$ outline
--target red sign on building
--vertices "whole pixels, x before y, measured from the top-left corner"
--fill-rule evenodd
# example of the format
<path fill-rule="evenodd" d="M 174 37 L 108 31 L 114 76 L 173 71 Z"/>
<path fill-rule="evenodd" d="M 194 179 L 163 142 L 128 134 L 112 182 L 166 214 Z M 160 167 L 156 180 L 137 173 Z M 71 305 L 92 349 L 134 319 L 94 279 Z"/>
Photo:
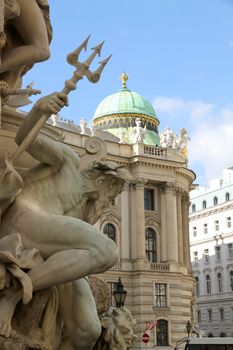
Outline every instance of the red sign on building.
<path fill-rule="evenodd" d="M 143 343 L 148 343 L 149 339 L 149 335 L 146 333 L 145 332 L 142 336 L 142 339 Z"/>

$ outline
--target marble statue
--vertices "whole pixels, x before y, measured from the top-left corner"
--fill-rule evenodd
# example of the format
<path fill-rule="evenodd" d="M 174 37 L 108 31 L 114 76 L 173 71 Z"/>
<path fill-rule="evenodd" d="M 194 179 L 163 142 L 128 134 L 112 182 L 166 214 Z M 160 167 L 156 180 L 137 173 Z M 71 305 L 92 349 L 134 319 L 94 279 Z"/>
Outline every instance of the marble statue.
<path fill-rule="evenodd" d="M 142 123 L 140 118 L 136 118 L 135 122 L 136 126 L 132 128 L 132 143 L 134 144 L 139 143 L 143 143 L 143 141 L 145 137 L 146 129 L 146 124 L 143 129 L 142 124 Z"/>
<path fill-rule="evenodd" d="M 184 128 L 181 129 L 178 136 L 169 128 L 167 128 L 162 132 L 160 134 L 160 143 L 161 147 L 168 148 L 172 148 L 184 158 L 187 160 L 188 152 L 187 148 L 187 144 L 190 139 L 188 136 L 187 130 Z"/>
<path fill-rule="evenodd" d="M 50 54 L 49 43 L 52 38 L 52 29 L 49 17 L 49 10 L 48 1 L 44 0 L 4 0 L 1 6 L 5 8 L 0 10 L 0 22 L 2 25 L 0 36 L 1 55 L 0 78 L 12 88 L 14 88 L 20 76 L 22 76 L 35 63 L 48 59 Z"/>
<path fill-rule="evenodd" d="M 110 308 L 110 310 L 105 313 L 101 316 L 102 333 L 95 346 L 93 350 L 124 350 L 131 349 L 136 337 L 134 333 L 132 328 L 136 321 L 132 317 L 131 313 L 125 308 L 115 309 L 117 308 Z"/>
<path fill-rule="evenodd" d="M 78 61 L 79 54 L 87 45 L 89 36 L 79 47 L 67 56 L 67 61 L 76 68 L 71 79 L 66 81 L 62 91 L 53 93 L 38 100 L 22 122 L 17 133 L 15 140 L 19 147 L 11 157 L 5 156 L 0 161 L 0 207 L 1 211 L 0 240 L 0 348 L 7 350 L 27 350 L 32 349 L 55 350 L 91 350 L 101 333 L 101 325 L 87 276 L 104 272 L 117 262 L 117 249 L 115 243 L 105 235 L 101 234 L 93 225 L 99 218 L 103 211 L 122 190 L 125 182 L 133 179 L 128 171 L 114 162 L 102 160 L 106 153 L 106 144 L 92 135 L 86 146 L 87 153 L 80 158 L 73 150 L 61 142 L 53 140 L 40 133 L 41 126 L 53 115 L 57 115 L 63 107 L 68 105 L 68 93 L 75 89 L 77 82 L 85 76 L 91 83 L 96 83 L 110 57 L 101 62 L 99 68 L 93 72 L 88 68 L 96 55 L 100 53 L 103 43 L 95 47 L 93 53 L 82 63 Z M 52 31 L 49 19 L 49 9 L 47 0 L 0 0 L 0 91 L 2 99 L 10 90 L 17 95 L 21 77 L 33 64 L 49 58 L 49 47 Z M 25 150 L 37 161 L 37 165 L 28 171 L 23 178 L 17 173 L 12 164 Z M 65 330 L 61 338 L 61 328 Z M 99 152 L 93 151 L 97 147 Z"/>
<path fill-rule="evenodd" d="M 87 132 L 87 122 L 83 117 L 80 121 L 81 134 L 86 134 Z"/>
<path fill-rule="evenodd" d="M 184 128 L 183 127 L 180 131 L 178 136 L 176 140 L 176 145 L 178 152 L 179 152 L 186 160 L 188 156 L 187 144 L 190 139 L 188 136 L 187 130 Z"/>
<path fill-rule="evenodd" d="M 40 253 L 42 258 L 38 264 L 27 272 L 27 276 L 31 281 L 31 290 L 25 294 L 22 287 L 14 288 L 9 288 L 3 292 L 0 301 L 0 308 L 4 306 L 4 312 L 0 316 L 0 334 L 8 338 L 11 332 L 11 319 L 16 305 L 23 297 L 25 303 L 29 301 L 33 292 L 57 286 L 59 298 L 59 311 L 65 324 L 68 336 L 58 349 L 91 349 L 101 330 L 90 288 L 85 276 L 103 272 L 115 264 L 117 260 L 117 250 L 114 242 L 106 236 L 99 233 L 92 224 L 96 222 L 104 209 L 121 191 L 126 180 L 132 179 L 130 175 L 126 170 L 112 162 L 95 162 L 91 168 L 80 171 L 80 158 L 71 149 L 62 143 L 50 140 L 39 134 L 26 151 L 40 162 L 35 168 L 30 169 L 24 180 L 24 186 L 16 196 L 13 203 L 8 209 L 2 219 L 0 233 L 0 238 L 19 232 L 23 248 L 29 250 L 33 249 Z M 54 93 L 39 100 L 23 121 L 16 137 L 16 142 L 20 144 L 43 113 L 52 111 L 57 113 L 61 107 L 67 103 L 66 95 L 61 93 Z"/>
<path fill-rule="evenodd" d="M 174 144 L 175 135 L 173 131 L 169 128 L 167 127 L 164 131 L 160 133 L 160 145 L 163 147 L 172 148 Z"/>

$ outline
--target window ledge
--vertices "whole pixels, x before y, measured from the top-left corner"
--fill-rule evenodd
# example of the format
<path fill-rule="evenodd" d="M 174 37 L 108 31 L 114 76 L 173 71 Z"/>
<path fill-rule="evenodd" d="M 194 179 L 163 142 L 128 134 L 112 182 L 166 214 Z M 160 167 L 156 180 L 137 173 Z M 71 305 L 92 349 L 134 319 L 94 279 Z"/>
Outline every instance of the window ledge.
<path fill-rule="evenodd" d="M 170 307 L 156 307 L 154 304 L 152 307 L 153 311 L 155 311 L 156 315 L 156 317 L 167 317 L 169 315 L 170 311 Z"/>

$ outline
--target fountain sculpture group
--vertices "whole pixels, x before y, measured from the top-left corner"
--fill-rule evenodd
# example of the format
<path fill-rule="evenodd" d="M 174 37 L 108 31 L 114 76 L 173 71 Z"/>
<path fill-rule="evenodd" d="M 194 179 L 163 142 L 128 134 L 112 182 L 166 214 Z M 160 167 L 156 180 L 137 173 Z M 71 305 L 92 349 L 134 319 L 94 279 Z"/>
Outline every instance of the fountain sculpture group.
<path fill-rule="evenodd" d="M 114 242 L 106 236 L 97 231 L 93 225 L 99 218 L 103 211 L 122 190 L 124 183 L 132 180 L 131 174 L 124 168 L 114 163 L 103 159 L 107 152 L 106 145 L 103 141 L 95 137 L 88 138 L 85 145 L 86 154 L 80 157 L 72 149 L 62 142 L 47 136 L 41 131 L 51 114 L 57 114 L 68 102 L 68 93 L 75 89 L 77 82 L 85 76 L 90 82 L 95 83 L 99 80 L 103 69 L 110 57 L 103 61 L 95 72 L 90 71 L 91 62 L 100 51 L 103 44 L 98 45 L 84 63 L 79 62 L 79 53 L 87 47 L 88 38 L 74 51 L 67 56 L 67 62 L 75 67 L 75 71 L 71 79 L 66 81 L 63 90 L 40 98 L 25 117 L 11 108 L 24 105 L 31 94 L 40 93 L 30 86 L 21 90 L 22 77 L 33 64 L 49 58 L 49 45 L 52 35 L 52 29 L 49 18 L 49 7 L 46 0 L 0 0 L 0 75 L 1 117 L 5 120 L 13 113 L 20 121 L 20 125 L 15 125 L 15 141 L 18 146 L 15 151 L 7 154 L 1 149 L 0 172 L 0 205 L 1 213 L 0 236 L 0 348 L 7 350 L 30 350 L 34 349 L 53 350 L 129 349 L 135 337 L 131 328 L 135 321 L 127 309 L 107 309 L 109 305 L 101 310 L 102 315 L 98 314 L 88 276 L 104 272 L 117 262 L 117 250 Z M 35 166 L 22 173 L 13 165 L 25 151 L 37 161 Z"/>

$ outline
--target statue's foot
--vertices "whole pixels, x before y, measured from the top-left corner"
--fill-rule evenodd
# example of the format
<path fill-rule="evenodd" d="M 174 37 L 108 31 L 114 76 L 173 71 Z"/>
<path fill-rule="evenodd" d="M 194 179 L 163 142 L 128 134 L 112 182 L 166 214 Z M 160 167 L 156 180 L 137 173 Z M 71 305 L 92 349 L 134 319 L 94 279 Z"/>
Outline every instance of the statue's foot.
<path fill-rule="evenodd" d="M 10 289 L 5 289 L 0 297 L 0 335 L 5 337 L 8 338 L 10 337 L 12 331 L 11 322 L 14 312 L 16 306 L 19 301 L 22 297 L 22 291 L 20 290 L 16 290 L 12 288 L 8 288 Z"/>

